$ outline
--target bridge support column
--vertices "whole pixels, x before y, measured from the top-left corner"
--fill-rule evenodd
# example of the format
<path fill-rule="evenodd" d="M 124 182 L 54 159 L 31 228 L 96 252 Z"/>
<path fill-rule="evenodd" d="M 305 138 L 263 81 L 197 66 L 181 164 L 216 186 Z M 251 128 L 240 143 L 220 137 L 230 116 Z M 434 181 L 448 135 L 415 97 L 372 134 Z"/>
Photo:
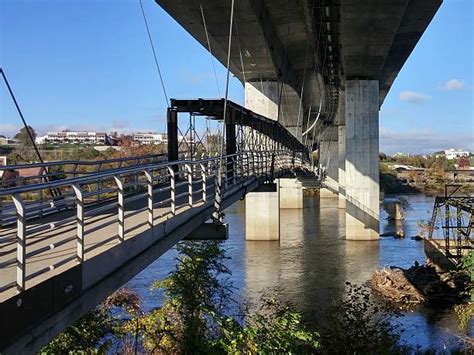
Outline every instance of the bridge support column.
<path fill-rule="evenodd" d="M 338 166 L 339 158 L 338 135 L 338 128 L 335 126 L 331 126 L 326 129 L 321 139 L 319 150 L 319 162 L 325 169 L 325 177 L 323 181 L 324 186 L 320 190 L 320 197 L 323 198 L 330 197 L 334 198 L 338 196 Z"/>
<path fill-rule="evenodd" d="M 178 144 L 179 146 L 178 137 L 178 115 L 176 111 L 168 107 L 167 112 L 167 133 L 168 141 L 167 145 L 168 155 L 168 161 L 178 160 Z"/>
<path fill-rule="evenodd" d="M 261 81 L 259 82 L 246 82 L 244 87 L 245 93 L 245 107 L 254 112 L 274 120 L 278 119 L 279 86 L 279 83 L 275 81 Z"/>
<path fill-rule="evenodd" d="M 245 107 L 257 113 L 274 120 L 278 120 L 284 124 L 286 129 L 294 136 L 300 140 L 302 136 L 302 125 L 301 125 L 303 110 L 300 106 L 300 98 L 298 93 L 292 88 L 285 84 L 282 85 L 276 81 L 259 81 L 255 82 L 245 82 Z M 282 103 L 279 105 L 280 99 Z M 297 119 L 300 115 L 300 120 Z"/>
<path fill-rule="evenodd" d="M 280 208 L 285 209 L 298 209 L 303 208 L 303 191 L 301 182 L 294 178 L 278 178 L 279 189 Z"/>
<path fill-rule="evenodd" d="M 280 236 L 280 201 L 278 184 L 266 184 L 261 186 L 258 190 L 248 193 L 245 198 L 245 212 L 246 234 L 246 240 L 260 240 L 264 241 L 279 240 Z"/>
<path fill-rule="evenodd" d="M 345 174 L 346 144 L 345 140 L 346 138 L 346 129 L 345 125 L 341 125 L 343 126 L 338 126 L 338 186 L 339 208 L 346 208 Z"/>
<path fill-rule="evenodd" d="M 346 151 L 345 168 L 346 202 L 346 239 L 357 240 L 372 240 L 379 239 L 379 112 L 379 95 L 378 80 L 351 80 L 346 82 L 346 97 L 345 101 L 346 117 Z"/>

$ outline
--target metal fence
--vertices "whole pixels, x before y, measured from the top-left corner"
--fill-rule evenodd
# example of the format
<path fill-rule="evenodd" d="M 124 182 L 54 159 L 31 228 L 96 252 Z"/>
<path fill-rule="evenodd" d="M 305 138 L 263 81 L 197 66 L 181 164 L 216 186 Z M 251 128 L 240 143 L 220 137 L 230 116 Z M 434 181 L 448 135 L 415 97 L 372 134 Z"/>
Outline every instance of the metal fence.
<path fill-rule="evenodd" d="M 269 180 L 286 170 L 304 165 L 302 157 L 286 151 L 262 151 L 254 152 L 242 151 L 236 154 L 197 160 L 185 160 L 155 163 L 112 169 L 83 176 L 28 185 L 0 189 L 0 197 L 5 201 L 1 213 L 3 226 L 0 230 L 0 298 L 3 292 L 16 290 L 20 292 L 55 273 L 58 268 L 69 263 L 82 263 L 86 259 L 103 251 L 108 242 L 120 243 L 136 234 L 138 230 L 148 229 L 172 218 L 189 209 L 203 208 L 214 202 L 218 193 L 224 199 L 227 191 L 253 179 Z M 61 191 L 60 197 L 51 191 Z M 62 247 L 61 253 L 54 252 Z M 88 243 L 88 237 L 95 242 Z"/>

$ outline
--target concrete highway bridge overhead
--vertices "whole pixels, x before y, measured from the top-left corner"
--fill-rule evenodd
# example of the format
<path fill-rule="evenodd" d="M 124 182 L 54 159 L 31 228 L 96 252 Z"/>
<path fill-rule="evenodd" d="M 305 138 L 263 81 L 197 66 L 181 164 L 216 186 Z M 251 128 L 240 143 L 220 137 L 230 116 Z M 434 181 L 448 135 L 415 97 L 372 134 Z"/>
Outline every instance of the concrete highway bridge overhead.
<path fill-rule="evenodd" d="M 324 182 L 328 195 L 339 195 L 342 207 L 346 208 L 346 238 L 351 239 L 379 239 L 379 127 L 378 112 L 394 80 L 440 6 L 442 0 L 235 0 L 230 61 L 230 70 L 243 82 L 245 89 L 245 107 L 280 122 L 296 137 L 304 142 L 310 142 L 310 148 L 319 149 L 320 162 L 325 166 L 327 174 Z M 202 0 L 198 1 L 178 0 L 156 0 L 173 18 L 220 61 L 225 65 L 227 61 L 231 0 Z"/>
<path fill-rule="evenodd" d="M 325 172 L 320 195 L 339 198 L 341 208 L 346 208 L 346 239 L 373 240 L 379 238 L 379 137 L 378 112 L 395 78 L 441 4 L 441 0 L 293 0 L 239 0 L 235 2 L 230 52 L 230 70 L 245 84 L 245 108 L 230 102 L 224 116 L 224 100 L 172 100 L 168 112 L 168 158 L 156 157 L 99 163 L 94 171 L 80 172 L 83 162 L 63 162 L 62 172 L 48 163 L 41 167 L 41 175 L 24 185 L 15 184 L 16 174 L 1 188 L 0 269 L 0 329 L 2 333 L 0 352 L 10 353 L 35 351 L 132 277 L 184 237 L 199 238 L 203 228 L 212 228 L 218 233 L 225 233 L 225 226 L 202 224 L 210 219 L 218 220 L 218 212 L 246 195 L 246 238 L 279 238 L 279 207 L 302 208 L 302 186 L 308 179 L 293 179 L 298 172 L 312 170 L 310 153 L 316 149 Z M 223 64 L 227 62 L 231 0 L 155 0 Z M 178 115 L 189 112 L 190 122 L 199 116 L 222 121 L 226 128 L 224 156 L 202 157 L 197 155 L 197 141 L 187 142 L 189 156 L 182 157 L 178 140 Z"/>

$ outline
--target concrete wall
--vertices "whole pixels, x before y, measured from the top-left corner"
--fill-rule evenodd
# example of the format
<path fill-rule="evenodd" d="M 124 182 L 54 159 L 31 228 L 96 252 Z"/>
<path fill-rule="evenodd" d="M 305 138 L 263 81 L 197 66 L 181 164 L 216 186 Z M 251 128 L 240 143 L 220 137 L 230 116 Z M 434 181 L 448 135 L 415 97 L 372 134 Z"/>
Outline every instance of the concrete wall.
<path fill-rule="evenodd" d="M 346 153 L 345 168 L 346 202 L 346 239 L 371 240 L 379 238 L 379 120 L 378 80 L 351 80 L 346 82 Z"/>

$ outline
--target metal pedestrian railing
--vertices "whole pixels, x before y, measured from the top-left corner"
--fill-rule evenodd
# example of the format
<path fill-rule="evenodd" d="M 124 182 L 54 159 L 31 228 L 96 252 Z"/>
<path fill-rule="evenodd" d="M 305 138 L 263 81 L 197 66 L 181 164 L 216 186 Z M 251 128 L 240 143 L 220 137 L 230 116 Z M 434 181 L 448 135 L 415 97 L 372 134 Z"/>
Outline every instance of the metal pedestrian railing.
<path fill-rule="evenodd" d="M 101 160 L 68 160 L 39 163 L 31 163 L 0 166 L 0 187 L 6 188 L 33 184 L 62 179 L 87 175 L 113 169 L 120 169 L 129 166 L 136 166 L 157 163 L 167 160 L 167 153 L 159 154 Z"/>
<path fill-rule="evenodd" d="M 169 221 L 190 209 L 202 209 L 213 204 L 216 198 L 224 199 L 232 190 L 246 185 L 251 181 L 269 181 L 283 172 L 304 165 L 303 157 L 285 150 L 279 151 L 243 151 L 222 157 L 214 157 L 197 160 L 185 160 L 157 162 L 102 171 L 82 176 L 72 176 L 65 179 L 0 189 L 0 199 L 4 200 L 1 215 L 3 226 L 0 230 L 0 301 L 37 284 L 71 266 L 83 262 L 120 243 L 162 223 Z M 53 194 L 54 190 L 62 192 L 60 196 Z"/>

